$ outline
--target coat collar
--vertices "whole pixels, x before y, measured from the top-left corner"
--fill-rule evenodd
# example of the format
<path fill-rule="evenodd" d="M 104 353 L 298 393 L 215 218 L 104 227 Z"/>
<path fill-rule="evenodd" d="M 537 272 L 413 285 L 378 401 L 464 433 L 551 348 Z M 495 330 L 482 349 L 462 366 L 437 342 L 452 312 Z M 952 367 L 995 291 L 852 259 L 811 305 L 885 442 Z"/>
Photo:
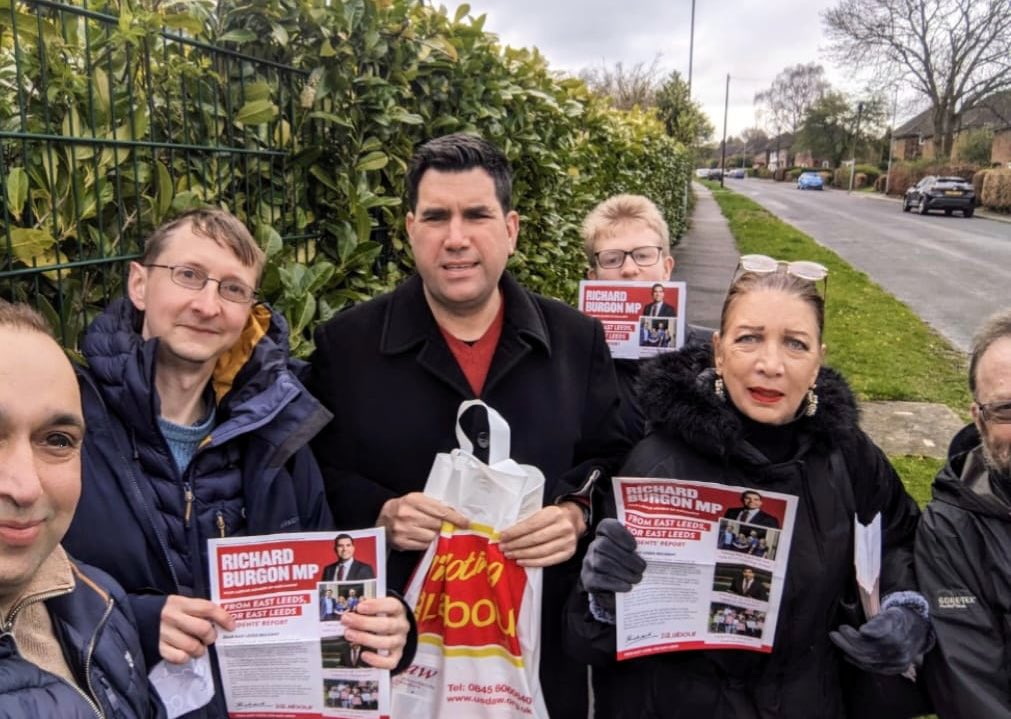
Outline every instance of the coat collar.
<path fill-rule="evenodd" d="M 441 342 L 441 333 L 426 300 L 420 275 L 415 274 L 399 286 L 391 295 L 384 319 L 380 350 L 384 354 L 390 355 L 403 353 L 420 344 L 437 339 Z M 542 347 L 547 356 L 551 355 L 551 342 L 545 318 L 529 293 L 509 273 L 505 272 L 499 283 L 505 305 L 504 326 Z"/>
<path fill-rule="evenodd" d="M 948 461 L 935 478 L 932 489 L 933 500 L 950 504 L 972 513 L 991 517 L 1011 523 L 1011 507 L 993 492 L 991 476 L 982 456 L 982 440 L 975 425 L 969 424 L 957 433 L 950 444 Z"/>

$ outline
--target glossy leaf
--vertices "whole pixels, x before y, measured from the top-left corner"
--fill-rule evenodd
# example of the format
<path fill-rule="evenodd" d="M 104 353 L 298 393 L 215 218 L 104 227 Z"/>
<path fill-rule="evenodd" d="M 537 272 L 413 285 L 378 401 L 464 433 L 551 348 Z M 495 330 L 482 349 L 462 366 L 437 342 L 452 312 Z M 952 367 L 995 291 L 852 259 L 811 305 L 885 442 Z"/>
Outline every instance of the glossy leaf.
<path fill-rule="evenodd" d="M 11 169 L 6 178 L 6 184 L 8 207 L 10 211 L 16 219 L 20 220 L 23 207 L 27 199 L 29 186 L 28 177 L 23 167 L 16 167 Z"/>
<path fill-rule="evenodd" d="M 278 109 L 276 105 L 268 99 L 262 100 L 255 100 L 245 103 L 241 109 L 236 113 L 234 120 L 236 123 L 244 125 L 256 125 L 265 123 L 270 121 L 278 114 Z"/>
<path fill-rule="evenodd" d="M 15 257 L 25 265 L 32 266 L 34 258 L 42 258 L 49 249 L 55 244 L 55 240 L 47 230 L 31 228 L 10 228 L 11 250 Z"/>
<path fill-rule="evenodd" d="M 382 169 L 388 164 L 389 160 L 388 156 L 384 153 L 380 151 L 375 151 L 369 153 L 363 157 L 356 163 L 355 168 L 358 171 L 368 171 Z"/>
<path fill-rule="evenodd" d="M 241 44 L 255 41 L 257 39 L 257 35 L 253 31 L 243 28 L 239 28 L 228 31 L 218 38 L 220 42 L 233 42 Z"/>

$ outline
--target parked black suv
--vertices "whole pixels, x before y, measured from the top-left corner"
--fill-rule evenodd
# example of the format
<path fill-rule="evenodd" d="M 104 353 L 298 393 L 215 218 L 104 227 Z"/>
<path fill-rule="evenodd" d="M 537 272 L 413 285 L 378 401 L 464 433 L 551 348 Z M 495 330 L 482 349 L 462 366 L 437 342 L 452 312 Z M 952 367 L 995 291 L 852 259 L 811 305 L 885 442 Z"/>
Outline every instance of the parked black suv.
<path fill-rule="evenodd" d="M 904 212 L 908 212 L 915 206 L 921 216 L 931 210 L 942 210 L 949 216 L 956 210 L 960 210 L 966 218 L 972 217 L 975 207 L 975 196 L 972 184 L 959 177 L 946 177 L 926 176 L 914 186 L 907 189 L 902 206 Z"/>

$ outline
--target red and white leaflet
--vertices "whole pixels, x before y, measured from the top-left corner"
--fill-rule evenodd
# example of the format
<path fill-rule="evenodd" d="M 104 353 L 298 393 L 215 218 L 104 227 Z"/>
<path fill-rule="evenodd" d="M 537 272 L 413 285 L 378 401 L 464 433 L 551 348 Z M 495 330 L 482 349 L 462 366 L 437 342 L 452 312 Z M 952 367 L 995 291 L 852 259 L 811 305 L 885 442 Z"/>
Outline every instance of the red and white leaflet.
<path fill-rule="evenodd" d="M 619 519 L 637 539 L 637 552 L 648 562 L 642 581 L 629 592 L 616 594 L 617 656 L 619 660 L 665 652 L 722 648 L 772 652 L 797 506 L 797 497 L 746 487 L 671 479 L 615 478 L 613 484 Z"/>
<path fill-rule="evenodd" d="M 377 719 L 390 717 L 390 671 L 371 668 L 360 659 L 364 648 L 345 639 L 341 617 L 345 612 L 353 611 L 361 599 L 386 596 L 385 535 L 382 529 L 341 532 L 322 532 L 214 539 L 208 542 L 211 577 L 211 599 L 236 617 L 236 630 L 229 632 L 220 631 L 215 645 L 230 718 L 319 719 L 326 717 Z M 336 553 L 340 543 L 342 555 Z"/>
<path fill-rule="evenodd" d="M 686 283 L 680 282 L 610 281 L 585 280 L 580 282 L 579 301 L 580 311 L 601 321 L 605 331 L 605 338 L 614 358 L 639 359 L 675 350 L 683 345 L 686 337 Z"/>

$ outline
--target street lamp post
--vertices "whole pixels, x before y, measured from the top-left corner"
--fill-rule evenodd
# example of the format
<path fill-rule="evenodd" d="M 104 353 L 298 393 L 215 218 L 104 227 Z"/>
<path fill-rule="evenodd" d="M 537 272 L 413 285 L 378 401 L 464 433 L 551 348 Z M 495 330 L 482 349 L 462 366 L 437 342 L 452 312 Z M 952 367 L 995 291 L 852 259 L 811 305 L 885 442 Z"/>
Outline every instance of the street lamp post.
<path fill-rule="evenodd" d="M 897 107 L 897 103 L 898 85 L 896 85 L 893 100 L 893 111 L 891 125 L 889 135 L 889 154 L 884 192 L 886 198 L 890 187 L 890 173 L 893 161 L 894 143 L 894 136 Z"/>
<path fill-rule="evenodd" d="M 690 36 L 689 61 L 688 72 L 688 102 L 691 103 L 692 97 L 692 82 L 693 60 L 694 34 L 695 4 L 695 0 L 692 0 L 691 7 Z M 689 192 L 689 186 L 691 182 L 691 174 L 684 185 L 682 209 L 682 215 L 687 223 Z M 695 146 L 694 148 L 694 138 L 692 138 L 692 145 L 688 148 L 689 152 L 689 157 L 694 161 Z M 688 171 L 692 172 L 693 168 L 691 166 Z"/>
<path fill-rule="evenodd" d="M 689 62 L 688 73 L 688 88 L 689 100 L 691 97 L 692 82 L 693 60 L 694 32 L 695 8 L 695 0 L 692 0 L 691 7 L 690 34 Z"/>
<path fill-rule="evenodd" d="M 863 102 L 858 102 L 858 114 L 857 116 L 853 142 L 853 149 L 849 182 L 848 193 L 851 193 L 853 188 L 855 171 L 855 157 L 857 149 L 860 123 L 864 104 Z"/>
<path fill-rule="evenodd" d="M 724 121 L 722 147 L 721 156 L 721 170 L 720 185 L 722 189 L 724 186 L 724 177 L 725 171 L 726 149 L 727 122 L 729 102 L 729 93 L 730 75 L 728 72 L 726 81 Z"/>

